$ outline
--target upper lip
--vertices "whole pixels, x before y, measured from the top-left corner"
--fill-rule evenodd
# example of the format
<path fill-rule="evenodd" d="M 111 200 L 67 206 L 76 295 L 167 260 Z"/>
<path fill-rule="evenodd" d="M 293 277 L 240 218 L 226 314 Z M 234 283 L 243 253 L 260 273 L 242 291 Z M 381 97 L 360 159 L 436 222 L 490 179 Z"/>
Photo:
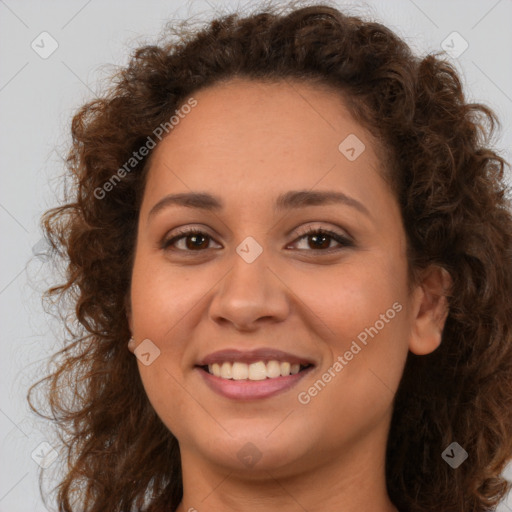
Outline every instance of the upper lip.
<path fill-rule="evenodd" d="M 204 366 L 216 363 L 218 364 L 226 362 L 242 362 L 248 364 L 260 361 L 266 361 L 275 360 L 281 362 L 290 362 L 291 364 L 314 365 L 313 361 L 305 357 L 299 356 L 294 354 L 271 348 L 263 348 L 246 351 L 242 351 L 237 349 L 226 349 L 214 352 L 201 359 L 196 366 Z"/>

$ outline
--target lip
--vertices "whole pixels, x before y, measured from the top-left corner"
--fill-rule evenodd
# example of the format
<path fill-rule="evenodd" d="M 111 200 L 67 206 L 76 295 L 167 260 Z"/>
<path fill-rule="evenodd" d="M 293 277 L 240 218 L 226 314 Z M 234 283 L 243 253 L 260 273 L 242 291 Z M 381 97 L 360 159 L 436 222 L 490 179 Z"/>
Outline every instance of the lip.
<path fill-rule="evenodd" d="M 276 360 L 280 362 L 289 362 L 292 364 L 315 365 L 315 362 L 306 358 L 298 356 L 294 354 L 270 348 L 263 348 L 246 351 L 242 351 L 235 349 L 226 349 L 214 352 L 208 355 L 199 361 L 195 366 L 205 366 L 216 363 L 221 364 L 224 362 L 242 362 L 248 364 L 260 361 L 265 361 Z"/>
<path fill-rule="evenodd" d="M 310 366 L 296 374 L 257 381 L 224 379 L 213 375 L 198 366 L 196 369 L 202 376 L 207 385 L 216 393 L 227 398 L 242 401 L 248 401 L 261 399 L 270 397 L 287 391 L 295 385 L 314 369 L 314 366 Z"/>

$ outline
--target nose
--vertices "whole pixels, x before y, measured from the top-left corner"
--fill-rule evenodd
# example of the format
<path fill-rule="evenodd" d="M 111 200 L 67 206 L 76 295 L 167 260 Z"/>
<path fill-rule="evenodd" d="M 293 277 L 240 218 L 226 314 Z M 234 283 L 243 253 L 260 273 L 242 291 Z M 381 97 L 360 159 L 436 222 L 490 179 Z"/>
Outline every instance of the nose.
<path fill-rule="evenodd" d="M 273 270 L 268 267 L 263 253 L 250 264 L 235 252 L 233 259 L 233 266 L 221 282 L 210 305 L 210 316 L 212 320 L 219 324 L 231 325 L 239 331 L 253 331 L 258 329 L 262 324 L 282 322 L 289 314 L 289 304 L 286 285 L 282 282 Z"/>

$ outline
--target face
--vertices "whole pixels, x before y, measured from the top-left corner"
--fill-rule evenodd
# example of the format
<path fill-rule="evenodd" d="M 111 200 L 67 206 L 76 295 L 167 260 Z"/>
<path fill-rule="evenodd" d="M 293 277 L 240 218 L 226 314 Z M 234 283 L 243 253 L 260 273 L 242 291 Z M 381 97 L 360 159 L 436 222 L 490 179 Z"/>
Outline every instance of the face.
<path fill-rule="evenodd" d="M 408 351 L 417 337 L 418 293 L 408 291 L 405 234 L 397 201 L 385 180 L 375 141 L 349 114 L 339 94 L 292 81 L 267 84 L 238 79 L 199 91 L 194 97 L 198 103 L 154 150 L 140 213 L 131 288 L 130 326 L 136 341 L 139 369 L 147 395 L 161 419 L 178 439 L 183 459 L 241 471 L 271 470 L 282 475 L 355 454 L 382 454 L 391 416 L 391 407 Z M 204 194 L 184 200 L 185 194 Z"/>

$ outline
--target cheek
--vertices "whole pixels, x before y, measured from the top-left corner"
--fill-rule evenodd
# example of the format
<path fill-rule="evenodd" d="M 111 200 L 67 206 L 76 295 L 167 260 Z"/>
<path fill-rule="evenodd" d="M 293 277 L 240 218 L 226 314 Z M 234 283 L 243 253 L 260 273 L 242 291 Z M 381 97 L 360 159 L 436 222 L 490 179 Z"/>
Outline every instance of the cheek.
<path fill-rule="evenodd" d="M 201 280 L 193 279 L 191 272 L 178 269 L 171 271 L 170 267 L 156 258 L 141 253 L 134 265 L 131 286 L 131 296 L 133 327 L 139 338 L 142 336 L 162 342 L 172 329 L 185 316 L 197 305 L 205 291 L 201 284 Z"/>
<path fill-rule="evenodd" d="M 340 349 L 350 339 L 355 339 L 359 334 L 377 323 L 378 330 L 384 332 L 396 327 L 404 320 L 405 314 L 399 314 L 398 309 L 404 310 L 406 295 L 405 271 L 399 264 L 395 265 L 387 259 L 363 258 L 355 264 L 341 265 L 337 268 L 333 267 L 325 271 L 324 277 L 319 273 L 301 275 L 297 282 L 297 293 L 304 297 L 304 301 L 317 315 L 326 327 L 326 332 L 333 336 Z"/>
<path fill-rule="evenodd" d="M 381 257 L 362 259 L 357 264 L 342 266 L 335 272 L 331 269 L 324 279 L 304 275 L 299 282 L 308 307 L 322 320 L 322 341 L 328 354 L 323 364 L 324 372 L 331 367 L 333 385 L 329 384 L 330 391 L 326 393 L 321 401 L 339 400 L 349 389 L 352 396 L 351 401 L 353 407 L 366 407 L 370 404 L 379 410 L 391 400 L 399 384 L 408 351 L 409 324 L 407 314 L 407 294 L 405 260 Z M 331 376 L 326 374 L 325 380 L 329 380 Z M 350 400 L 346 397 L 341 400 Z"/>
<path fill-rule="evenodd" d="M 134 264 L 131 286 L 132 322 L 134 335 L 138 343 L 149 338 L 158 348 L 157 357 L 147 366 L 139 359 L 138 366 L 140 375 L 147 396 L 154 409 L 169 429 L 178 437 L 186 436 L 186 431 L 182 431 L 182 424 L 177 418 L 189 417 L 191 406 L 189 395 L 183 391 L 183 382 L 182 368 L 188 335 L 183 330 L 189 321 L 190 316 L 204 292 L 199 284 L 188 277 L 184 277 L 184 272 L 169 270 L 169 266 L 156 261 L 155 257 L 148 256 L 141 250 Z"/>
<path fill-rule="evenodd" d="M 301 389 L 300 403 L 306 404 L 312 417 L 324 417 L 326 408 L 329 412 L 330 421 L 323 427 L 334 436 L 338 435 L 339 425 L 344 424 L 349 431 L 361 432 L 361 425 L 373 426 L 378 424 L 389 411 L 401 378 L 408 351 L 407 337 L 408 329 L 405 283 L 398 275 L 394 278 L 385 268 L 364 266 L 331 274 L 328 286 L 319 286 L 318 281 L 311 278 L 302 281 L 303 289 L 309 289 L 307 306 L 319 314 L 326 328 L 321 331 L 327 333 L 322 340 L 326 353 L 322 368 L 307 388 Z"/>

